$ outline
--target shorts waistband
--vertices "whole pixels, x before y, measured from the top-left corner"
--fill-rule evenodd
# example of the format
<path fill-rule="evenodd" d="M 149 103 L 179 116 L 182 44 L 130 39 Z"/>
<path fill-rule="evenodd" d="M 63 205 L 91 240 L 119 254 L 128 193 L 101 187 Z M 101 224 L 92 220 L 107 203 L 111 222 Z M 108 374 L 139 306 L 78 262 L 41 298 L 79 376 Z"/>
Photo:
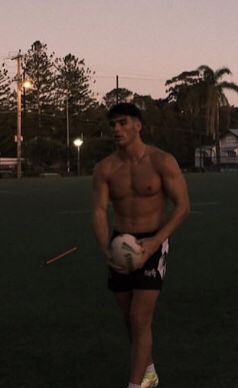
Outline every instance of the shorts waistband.
<path fill-rule="evenodd" d="M 140 239 L 152 237 L 158 233 L 158 229 L 153 231 L 145 232 L 135 232 L 131 233 L 127 232 L 121 232 L 115 229 L 113 229 L 111 236 L 111 240 L 117 236 L 123 234 L 129 234 L 133 236 L 138 239 Z"/>

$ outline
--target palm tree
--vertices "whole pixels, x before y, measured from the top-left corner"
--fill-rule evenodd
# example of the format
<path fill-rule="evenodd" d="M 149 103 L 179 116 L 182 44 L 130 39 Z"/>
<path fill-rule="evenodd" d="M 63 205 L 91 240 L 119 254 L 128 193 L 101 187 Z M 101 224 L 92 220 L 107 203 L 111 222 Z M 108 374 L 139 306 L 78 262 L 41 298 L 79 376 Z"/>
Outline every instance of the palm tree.
<path fill-rule="evenodd" d="M 232 74 L 229 68 L 225 67 L 215 70 L 215 71 L 206 65 L 201 65 L 197 70 L 199 71 L 203 93 L 204 102 L 205 106 L 206 118 L 206 128 L 207 132 L 211 134 L 215 140 L 216 152 L 216 161 L 218 172 L 220 169 L 220 144 L 219 113 L 221 107 L 225 107 L 229 108 L 229 102 L 227 98 L 224 93 L 224 90 L 230 90 L 234 91 L 238 93 L 238 85 L 232 82 L 222 81 L 222 77 L 225 75 L 230 75 Z"/>
<path fill-rule="evenodd" d="M 192 70 L 188 71 L 184 71 L 178 75 L 169 80 L 167 80 L 165 85 L 170 87 L 166 90 L 168 94 L 169 92 L 167 99 L 170 104 L 175 104 L 179 113 L 179 117 L 182 122 L 186 123 L 185 125 L 190 129 L 193 142 L 193 147 L 196 148 L 197 146 L 197 141 L 200 146 L 200 167 L 204 166 L 203 165 L 202 160 L 202 140 L 205 134 L 204 127 L 202 123 L 203 119 L 204 105 L 204 84 L 199 71 L 197 70 Z"/>

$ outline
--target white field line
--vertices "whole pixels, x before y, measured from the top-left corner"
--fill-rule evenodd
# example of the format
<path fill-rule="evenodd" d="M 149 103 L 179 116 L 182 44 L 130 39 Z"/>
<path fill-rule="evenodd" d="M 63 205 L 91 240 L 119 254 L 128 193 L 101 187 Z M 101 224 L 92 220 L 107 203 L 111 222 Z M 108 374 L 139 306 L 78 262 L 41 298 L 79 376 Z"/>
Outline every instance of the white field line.
<path fill-rule="evenodd" d="M 212 202 L 195 202 L 191 205 L 196 206 L 217 206 L 221 204 L 220 202 L 216 201 Z"/>
<path fill-rule="evenodd" d="M 220 204 L 220 202 L 216 201 L 212 202 L 198 202 L 192 203 L 192 207 L 196 207 L 209 206 L 219 206 Z M 205 212 L 198 210 L 191 210 L 190 213 L 196 215 L 201 215 Z"/>

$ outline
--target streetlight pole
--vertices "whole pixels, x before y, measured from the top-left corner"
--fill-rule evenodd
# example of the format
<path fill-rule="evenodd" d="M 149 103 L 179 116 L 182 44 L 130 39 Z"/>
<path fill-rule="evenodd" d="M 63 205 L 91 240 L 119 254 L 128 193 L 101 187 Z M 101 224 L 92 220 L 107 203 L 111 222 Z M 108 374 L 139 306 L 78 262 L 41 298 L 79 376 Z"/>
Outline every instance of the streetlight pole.
<path fill-rule="evenodd" d="M 80 148 L 83 143 L 83 140 L 80 138 L 78 138 L 74 140 L 74 144 L 77 148 L 77 174 L 79 177 L 80 173 Z"/>
<path fill-rule="evenodd" d="M 79 177 L 80 173 L 80 147 L 77 147 L 77 174 Z"/>
<path fill-rule="evenodd" d="M 22 173 L 21 162 L 21 144 L 22 140 L 21 131 L 21 84 L 21 62 L 22 54 L 21 56 L 21 51 L 20 49 L 16 58 L 17 62 L 17 134 L 16 138 L 17 146 L 17 178 L 21 178 Z"/>
<path fill-rule="evenodd" d="M 67 153 L 67 173 L 69 176 L 70 172 L 70 155 L 69 148 L 70 144 L 69 129 L 69 112 L 68 95 L 66 98 L 66 135 Z"/>

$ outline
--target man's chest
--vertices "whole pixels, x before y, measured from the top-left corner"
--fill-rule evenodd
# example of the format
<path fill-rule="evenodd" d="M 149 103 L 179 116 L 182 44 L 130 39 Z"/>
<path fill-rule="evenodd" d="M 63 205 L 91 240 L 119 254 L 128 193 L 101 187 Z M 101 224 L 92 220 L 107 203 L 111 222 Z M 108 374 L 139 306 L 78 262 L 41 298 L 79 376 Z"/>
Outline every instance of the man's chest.
<path fill-rule="evenodd" d="M 129 164 L 124 163 L 116 168 L 114 170 L 111 176 L 109 184 L 110 190 L 110 197 L 113 199 L 121 199 L 131 195 L 138 196 L 149 196 L 157 194 L 161 189 L 161 180 L 158 174 L 153 167 L 150 162 L 144 163 L 133 164 Z"/>

